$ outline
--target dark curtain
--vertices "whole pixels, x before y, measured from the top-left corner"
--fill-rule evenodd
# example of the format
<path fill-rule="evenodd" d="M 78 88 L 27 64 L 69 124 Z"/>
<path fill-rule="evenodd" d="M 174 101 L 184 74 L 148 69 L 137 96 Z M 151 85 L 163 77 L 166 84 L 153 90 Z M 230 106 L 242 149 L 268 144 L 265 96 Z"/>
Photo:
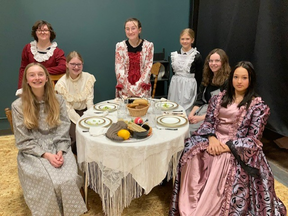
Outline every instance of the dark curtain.
<path fill-rule="evenodd" d="M 229 56 L 231 68 L 239 61 L 244 60 L 252 61 L 257 74 L 257 92 L 269 106 L 271 109 L 271 114 L 266 128 L 284 136 L 288 136 L 288 74 L 287 70 L 288 68 L 288 0 L 224 0 L 219 1 L 211 0 L 191 0 L 191 6 L 194 16 L 190 16 L 190 27 L 196 29 L 196 46 L 204 59 L 210 51 L 215 48 L 222 48 Z"/>

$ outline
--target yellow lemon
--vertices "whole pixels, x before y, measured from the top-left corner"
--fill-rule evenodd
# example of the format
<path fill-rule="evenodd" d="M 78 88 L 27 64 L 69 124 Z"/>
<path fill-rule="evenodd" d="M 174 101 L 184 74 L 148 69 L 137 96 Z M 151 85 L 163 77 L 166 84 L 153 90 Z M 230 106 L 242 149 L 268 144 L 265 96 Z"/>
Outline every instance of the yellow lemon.
<path fill-rule="evenodd" d="M 125 140 L 129 139 L 130 135 L 130 132 L 129 131 L 125 129 L 120 129 L 122 130 L 119 130 L 117 134 L 118 136 L 123 138 Z"/>

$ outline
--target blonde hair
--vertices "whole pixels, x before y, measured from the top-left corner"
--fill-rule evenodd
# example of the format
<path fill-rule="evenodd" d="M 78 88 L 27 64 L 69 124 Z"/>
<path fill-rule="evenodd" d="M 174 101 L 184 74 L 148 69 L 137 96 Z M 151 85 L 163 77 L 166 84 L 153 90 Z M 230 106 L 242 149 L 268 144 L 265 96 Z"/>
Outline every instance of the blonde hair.
<path fill-rule="evenodd" d="M 46 76 L 48 81 L 45 83 L 43 99 L 45 104 L 44 111 L 47 115 L 46 121 L 48 125 L 52 128 L 57 126 L 61 123 L 60 118 L 60 106 L 59 102 L 56 97 L 51 79 L 47 70 L 42 64 L 38 63 L 31 63 L 26 66 L 22 82 L 22 86 L 23 92 L 21 96 L 22 100 L 22 106 L 24 121 L 24 125 L 29 129 L 39 129 L 39 123 L 38 121 L 40 108 L 39 103 L 37 99 L 30 86 L 27 82 L 27 72 L 29 68 L 36 65 L 42 68 Z"/>
<path fill-rule="evenodd" d="M 68 63 L 74 58 L 78 58 L 82 63 L 83 65 L 84 63 L 82 56 L 77 51 L 73 51 L 69 53 L 66 57 L 66 63 Z M 66 76 L 69 77 L 69 70 L 66 66 Z"/>
<path fill-rule="evenodd" d="M 181 38 L 184 34 L 188 34 L 189 35 L 191 39 L 195 39 L 195 35 L 194 31 L 190 28 L 185 28 L 187 29 L 182 30 L 180 34 L 180 40 Z"/>
<path fill-rule="evenodd" d="M 202 83 L 204 86 L 209 86 L 207 85 L 212 84 L 216 86 L 220 86 L 224 84 L 224 82 L 228 79 L 231 69 L 230 65 L 229 64 L 229 59 L 227 55 L 224 50 L 217 48 L 215 49 L 213 49 L 208 55 L 205 60 L 203 72 L 203 76 Z M 221 67 L 218 72 L 214 74 L 211 70 L 209 66 L 209 62 L 211 55 L 215 54 L 216 52 L 220 57 L 221 63 Z"/>

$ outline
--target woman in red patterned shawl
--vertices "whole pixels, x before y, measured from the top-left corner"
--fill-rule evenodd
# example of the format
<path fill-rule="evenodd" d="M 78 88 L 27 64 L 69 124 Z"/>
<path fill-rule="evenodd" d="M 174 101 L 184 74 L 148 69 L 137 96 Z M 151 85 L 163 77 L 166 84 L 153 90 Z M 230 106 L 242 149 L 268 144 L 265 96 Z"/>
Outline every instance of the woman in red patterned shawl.
<path fill-rule="evenodd" d="M 270 167 L 262 150 L 263 145 L 260 140 L 270 112 L 269 108 L 259 96 L 257 96 L 254 90 L 256 78 L 252 63 L 243 61 L 238 63 L 229 76 L 227 89 L 211 98 L 209 104 L 204 122 L 196 132 L 189 138 L 185 142 L 185 146 L 179 162 L 172 198 L 169 215 L 210 216 L 223 215 L 286 216 L 286 208 L 279 198 L 276 196 L 274 188 L 274 178 Z"/>
<path fill-rule="evenodd" d="M 115 70 L 117 82 L 116 89 L 116 97 L 122 97 L 124 96 L 129 97 L 133 96 L 142 97 L 149 97 L 151 94 L 151 84 L 150 82 L 151 70 L 153 62 L 154 47 L 152 42 L 148 42 L 148 41 L 140 38 L 140 34 L 142 29 L 141 24 L 139 20 L 135 18 L 129 18 L 124 25 L 126 36 L 129 39 L 116 43 L 115 60 Z"/>

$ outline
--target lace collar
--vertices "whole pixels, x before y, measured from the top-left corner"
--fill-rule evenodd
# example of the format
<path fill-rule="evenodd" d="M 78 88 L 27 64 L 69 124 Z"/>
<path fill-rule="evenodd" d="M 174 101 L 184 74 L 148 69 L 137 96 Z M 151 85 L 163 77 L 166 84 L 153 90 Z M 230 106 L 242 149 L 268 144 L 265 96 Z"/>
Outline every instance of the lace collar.
<path fill-rule="evenodd" d="M 53 56 L 54 50 L 56 49 L 57 45 L 57 43 L 56 42 L 52 42 L 51 46 L 49 48 L 51 49 L 47 49 L 47 52 L 45 54 L 41 53 L 38 52 L 37 43 L 35 39 L 34 41 L 30 42 L 31 48 L 30 48 L 32 55 L 33 53 L 34 59 L 38 62 L 43 62 L 47 60 L 52 56 Z"/>

